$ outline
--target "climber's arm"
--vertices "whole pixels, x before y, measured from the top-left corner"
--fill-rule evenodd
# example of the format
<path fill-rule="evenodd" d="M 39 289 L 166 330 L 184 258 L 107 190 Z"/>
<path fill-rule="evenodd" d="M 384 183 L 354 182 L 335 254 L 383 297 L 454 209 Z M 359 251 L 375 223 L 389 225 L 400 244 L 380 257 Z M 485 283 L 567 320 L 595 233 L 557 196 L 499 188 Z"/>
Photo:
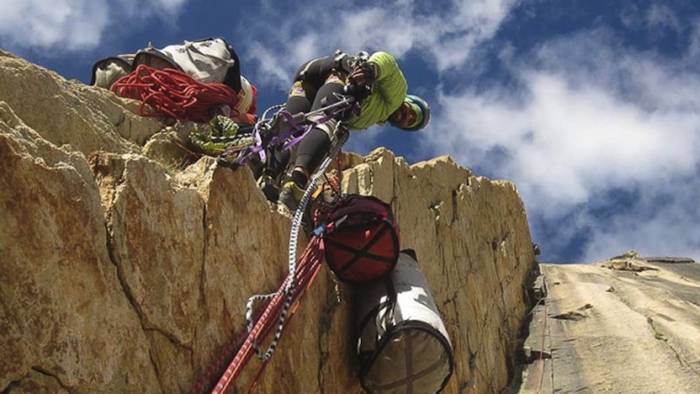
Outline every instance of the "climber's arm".
<path fill-rule="evenodd" d="M 375 66 L 376 76 L 374 88 L 375 94 L 379 94 L 381 99 L 378 103 L 383 107 L 381 112 L 387 117 L 401 105 L 407 93 L 407 82 L 394 57 L 386 52 L 377 52 L 370 57 L 369 62 Z"/>

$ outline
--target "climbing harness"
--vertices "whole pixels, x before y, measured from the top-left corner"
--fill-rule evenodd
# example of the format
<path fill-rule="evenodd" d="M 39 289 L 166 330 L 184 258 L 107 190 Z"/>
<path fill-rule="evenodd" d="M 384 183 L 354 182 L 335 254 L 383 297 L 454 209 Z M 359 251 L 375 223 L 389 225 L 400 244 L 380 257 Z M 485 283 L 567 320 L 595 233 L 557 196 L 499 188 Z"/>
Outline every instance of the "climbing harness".
<path fill-rule="evenodd" d="M 360 101 L 371 93 L 371 87 L 349 84 L 344 86 L 342 94 L 334 93 L 337 102 L 306 113 L 292 114 L 285 109 L 283 104 L 273 106 L 267 109 L 255 124 L 250 135 L 252 143 L 248 147 L 240 144 L 232 144 L 218 157 L 223 161 L 232 163 L 234 168 L 248 163 L 251 159 L 256 158 L 262 163 L 266 163 L 268 152 L 274 149 L 289 150 L 301 141 L 311 129 L 334 119 L 339 119 L 342 114 L 360 114 Z M 335 57 L 336 67 L 346 72 L 367 62 L 369 57 L 366 52 L 361 52 L 354 56 L 349 56 L 340 51 L 336 51 Z"/>
<path fill-rule="evenodd" d="M 230 162 L 234 168 L 246 164 L 254 158 L 265 164 L 268 154 L 272 149 L 289 150 L 301 141 L 311 129 L 328 121 L 347 111 L 358 113 L 360 108 L 359 103 L 353 96 L 336 94 L 339 101 L 332 104 L 307 113 L 292 114 L 285 110 L 283 105 L 276 105 L 267 109 L 255 125 L 249 135 L 253 143 L 247 146 L 233 145 L 224 151 L 219 157 L 223 160 Z"/>
<path fill-rule="evenodd" d="M 225 112 L 224 107 L 233 112 L 230 117 L 234 118 L 238 116 L 235 110 L 239 95 L 227 85 L 219 83 L 205 83 L 199 82 L 183 72 L 172 69 L 157 69 L 141 64 L 131 73 L 119 79 L 112 85 L 111 90 L 120 96 L 142 101 L 138 112 L 142 116 L 164 116 L 182 120 L 187 120 L 197 122 L 207 122 L 215 115 Z"/>

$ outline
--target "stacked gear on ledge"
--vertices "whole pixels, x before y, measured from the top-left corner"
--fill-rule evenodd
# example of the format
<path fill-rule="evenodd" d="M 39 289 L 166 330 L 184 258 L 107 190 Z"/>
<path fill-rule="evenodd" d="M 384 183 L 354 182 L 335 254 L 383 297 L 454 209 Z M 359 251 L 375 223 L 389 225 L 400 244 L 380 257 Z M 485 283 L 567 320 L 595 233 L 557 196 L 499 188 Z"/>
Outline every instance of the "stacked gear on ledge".
<path fill-rule="evenodd" d="M 123 97 L 142 101 L 138 112 L 142 116 L 165 117 L 174 119 L 201 123 L 209 121 L 213 116 L 226 113 L 230 116 L 230 108 L 235 108 L 238 98 L 237 93 L 224 84 L 214 83 L 204 83 L 197 81 L 185 73 L 172 69 L 156 69 L 143 64 L 136 67 L 133 72 L 119 79 L 112 85 L 111 90 Z"/>
<path fill-rule="evenodd" d="M 252 125 L 256 120 L 256 88 L 241 75 L 239 58 L 231 46 L 222 38 L 194 41 L 186 41 L 182 44 L 172 45 L 159 49 L 149 46 L 132 54 L 125 54 L 110 57 L 97 61 L 93 67 L 91 84 L 111 90 L 121 96 L 142 101 L 139 113 L 143 116 L 153 116 L 204 123 L 219 115 L 229 118 L 240 125 Z"/>

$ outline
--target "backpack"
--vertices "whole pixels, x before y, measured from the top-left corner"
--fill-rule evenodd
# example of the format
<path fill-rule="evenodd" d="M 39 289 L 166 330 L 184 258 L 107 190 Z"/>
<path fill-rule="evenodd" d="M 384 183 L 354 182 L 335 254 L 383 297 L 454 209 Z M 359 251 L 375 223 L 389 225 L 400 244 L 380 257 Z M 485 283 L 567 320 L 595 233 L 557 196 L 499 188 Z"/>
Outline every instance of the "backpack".
<path fill-rule="evenodd" d="M 389 205 L 374 197 L 369 196 L 349 195 L 343 197 L 338 205 L 331 210 L 324 218 L 325 230 L 322 236 L 322 246 L 327 264 L 340 280 L 351 283 L 362 283 L 379 279 L 389 274 L 396 264 L 399 252 L 399 245 L 398 226 L 394 221 L 392 209 Z"/>
<path fill-rule="evenodd" d="M 420 272 L 414 251 L 409 249 L 401 251 L 397 266 L 385 280 L 372 282 L 355 292 L 354 306 L 357 320 L 357 355 L 359 359 L 361 384 L 368 393 L 436 393 L 444 389 L 454 370 L 454 358 L 452 345 L 424 275 Z"/>
<path fill-rule="evenodd" d="M 220 83 L 234 92 L 226 92 L 226 97 L 231 96 L 233 100 L 228 100 L 226 107 L 230 109 L 220 112 L 242 124 L 255 124 L 257 88 L 240 74 L 240 60 L 234 49 L 221 37 L 194 41 L 186 41 L 182 44 L 172 45 L 159 49 L 151 45 L 132 54 L 117 55 L 100 60 L 93 65 L 91 85 L 111 89 L 116 81 L 130 74 L 134 74 L 136 69 L 142 65 L 159 70 L 170 69 L 185 73 L 195 81 L 206 84 Z M 154 107 L 155 96 L 151 95 L 156 90 L 160 96 L 165 91 L 160 85 L 153 87 L 151 83 L 146 84 L 136 81 L 139 87 L 150 91 L 127 96 L 131 98 L 151 97 L 150 105 Z M 181 119 L 196 120 L 186 116 Z M 162 78 L 155 81 L 163 82 Z M 156 107 L 155 113 L 159 113 Z"/>
<path fill-rule="evenodd" d="M 241 89 L 240 62 L 238 56 L 231 46 L 223 38 L 210 38 L 196 41 L 186 41 L 182 44 L 170 45 L 160 49 L 156 48 L 151 45 L 132 54 L 118 55 L 99 60 L 93 67 L 91 84 L 109 89 L 114 82 L 120 77 L 130 73 L 139 65 L 143 64 L 158 69 L 170 68 L 184 72 L 196 80 L 205 83 L 223 83 L 238 93 Z"/>
<path fill-rule="evenodd" d="M 124 54 L 105 58 L 97 61 L 93 66 L 91 76 L 92 74 L 90 85 L 92 85 L 108 89 L 120 78 L 128 74 L 133 71 L 133 66 L 134 54 Z"/>

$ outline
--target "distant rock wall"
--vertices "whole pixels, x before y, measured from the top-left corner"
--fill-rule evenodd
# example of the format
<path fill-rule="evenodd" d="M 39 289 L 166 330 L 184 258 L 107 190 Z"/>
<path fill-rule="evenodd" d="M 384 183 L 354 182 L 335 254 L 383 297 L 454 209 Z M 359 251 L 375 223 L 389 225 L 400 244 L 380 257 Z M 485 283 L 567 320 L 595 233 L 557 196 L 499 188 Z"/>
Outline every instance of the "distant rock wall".
<path fill-rule="evenodd" d="M 0 51 L 0 392 L 120 392 L 173 393 L 186 391 L 244 330 L 243 305 L 249 295 L 274 291 L 285 276 L 289 220 L 265 201 L 248 170 L 231 171 L 206 157 L 182 169 L 163 157 L 177 158 L 177 147 L 167 141 L 178 134 L 157 121 L 132 115 L 136 105 L 102 90 L 71 81 Z M 527 306 L 524 284 L 534 262 L 524 207 L 511 183 L 477 177 L 445 157 L 412 166 L 381 148 L 366 158 L 345 155 L 344 190 L 374 195 L 392 203 L 401 229 L 401 246 L 415 248 L 455 347 L 456 369 L 446 393 L 496 393 L 507 384 L 520 328 Z M 289 325 L 278 350 L 259 382 L 259 393 L 362 392 L 353 371 L 351 289 L 338 284 L 324 268 Z M 237 385 L 245 391 L 259 363 L 253 360 Z"/>
<path fill-rule="evenodd" d="M 525 394 L 533 393 L 582 392 L 631 394 L 644 393 L 700 393 L 700 265 L 688 258 L 670 257 L 641 257 L 634 250 L 605 261 L 591 264 L 544 264 L 540 265 L 543 301 L 534 310 L 525 347 L 530 356 L 523 368 L 521 383 L 514 392 Z"/>

